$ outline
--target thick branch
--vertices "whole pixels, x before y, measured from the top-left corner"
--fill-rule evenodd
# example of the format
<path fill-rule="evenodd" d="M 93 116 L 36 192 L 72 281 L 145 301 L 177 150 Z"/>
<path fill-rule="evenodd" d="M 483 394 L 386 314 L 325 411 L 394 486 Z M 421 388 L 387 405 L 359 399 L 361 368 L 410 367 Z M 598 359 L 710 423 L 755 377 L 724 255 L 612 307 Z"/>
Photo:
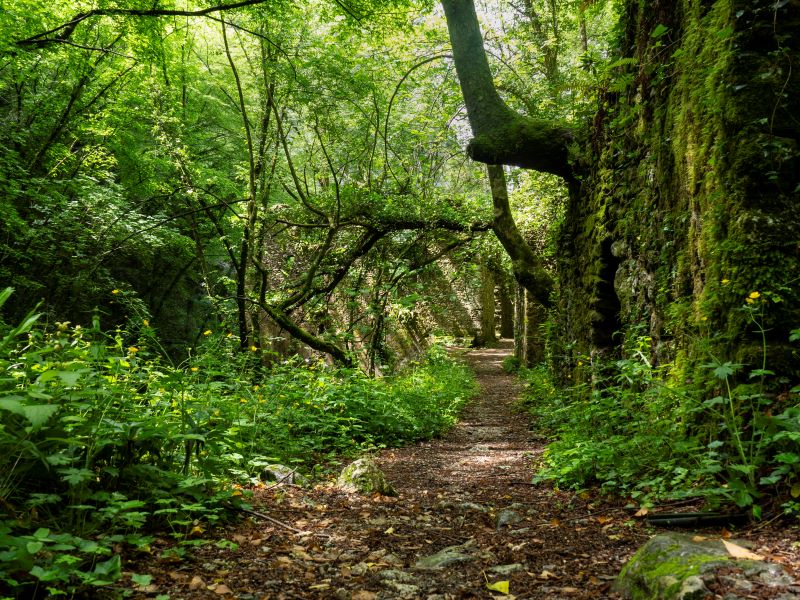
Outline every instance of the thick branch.
<path fill-rule="evenodd" d="M 267 303 L 259 303 L 259 305 L 269 316 L 274 321 L 293 336 L 313 349 L 329 355 L 337 362 L 347 367 L 354 367 L 353 359 L 343 350 L 335 344 L 318 336 L 313 335 L 301 327 L 296 323 L 283 311 Z"/>
<path fill-rule="evenodd" d="M 536 300 L 546 307 L 551 305 L 550 295 L 553 285 L 551 277 L 544 268 L 539 259 L 524 239 L 518 229 L 511 213 L 503 167 L 496 165 L 488 165 L 487 168 L 491 189 L 494 211 L 493 231 L 511 259 L 513 272 L 516 278 L 523 287 L 531 293 Z"/>
<path fill-rule="evenodd" d="M 218 5 L 197 10 L 163 9 L 130 9 L 118 8 L 96 9 L 83 13 L 79 13 L 67 22 L 52 29 L 24 39 L 16 41 L 17 46 L 43 46 L 53 43 L 62 43 L 69 39 L 78 25 L 85 20 L 95 17 L 104 16 L 122 16 L 155 17 L 173 16 L 202 17 L 213 13 L 266 3 L 269 0 L 244 0 L 236 3 Z M 59 34 L 54 37 L 49 37 L 54 34 Z"/>
<path fill-rule="evenodd" d="M 507 164 L 555 174 L 570 179 L 573 175 L 568 159 L 568 147 L 574 137 L 571 129 L 561 124 L 551 121 L 531 118 L 512 111 L 499 96 L 495 87 L 484 48 L 473 0 L 442 0 L 448 26 L 454 60 L 474 137 L 468 147 L 468 153 L 474 160 L 490 164 Z"/>

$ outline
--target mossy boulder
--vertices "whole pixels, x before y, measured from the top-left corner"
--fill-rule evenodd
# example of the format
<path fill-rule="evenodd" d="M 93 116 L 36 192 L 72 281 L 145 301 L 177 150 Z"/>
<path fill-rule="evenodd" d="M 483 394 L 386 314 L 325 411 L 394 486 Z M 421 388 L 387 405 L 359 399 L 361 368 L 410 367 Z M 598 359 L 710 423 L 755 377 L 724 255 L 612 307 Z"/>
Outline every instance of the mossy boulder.
<path fill-rule="evenodd" d="M 343 469 L 337 481 L 337 486 L 344 491 L 351 493 L 369 494 L 376 493 L 387 496 L 396 496 L 397 493 L 393 487 L 387 480 L 384 474 L 372 459 L 366 458 L 362 458 L 355 461 Z"/>
<path fill-rule="evenodd" d="M 720 539 L 701 539 L 683 534 L 669 533 L 656 536 L 649 541 L 631 558 L 615 581 L 613 589 L 624 597 L 634 600 L 697 600 L 709 597 L 707 585 L 715 580 L 718 568 L 737 567 L 743 580 L 749 579 L 770 587 L 778 587 L 790 585 L 794 582 L 779 565 L 757 560 L 733 559 Z"/>

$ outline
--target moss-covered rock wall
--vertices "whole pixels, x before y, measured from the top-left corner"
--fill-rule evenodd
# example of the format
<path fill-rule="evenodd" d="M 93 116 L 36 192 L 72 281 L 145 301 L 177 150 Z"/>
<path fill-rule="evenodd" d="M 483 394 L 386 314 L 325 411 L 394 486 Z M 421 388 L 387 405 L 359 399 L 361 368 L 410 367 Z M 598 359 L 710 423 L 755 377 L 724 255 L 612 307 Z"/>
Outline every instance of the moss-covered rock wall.
<path fill-rule="evenodd" d="M 571 375 L 588 354 L 618 354 L 626 335 L 651 335 L 656 361 L 676 360 L 688 368 L 713 357 L 760 366 L 761 336 L 757 322 L 767 331 L 769 368 L 796 377 L 800 368 L 788 342 L 790 329 L 800 327 L 800 151 L 800 4 L 795 0 L 659 0 L 628 0 L 619 37 L 619 55 L 585 144 L 586 174 L 574 191 L 559 239 L 559 303 L 554 321 L 552 355 L 560 372 Z"/>

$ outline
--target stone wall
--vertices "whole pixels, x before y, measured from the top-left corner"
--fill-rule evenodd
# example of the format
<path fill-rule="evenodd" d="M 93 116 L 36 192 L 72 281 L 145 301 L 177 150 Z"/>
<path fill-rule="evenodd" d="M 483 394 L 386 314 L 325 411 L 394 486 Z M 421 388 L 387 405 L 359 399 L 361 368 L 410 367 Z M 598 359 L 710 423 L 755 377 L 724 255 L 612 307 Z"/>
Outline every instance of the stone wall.
<path fill-rule="evenodd" d="M 768 368 L 797 378 L 800 365 L 788 342 L 789 330 L 800 327 L 800 163 L 798 145 L 800 130 L 800 5 L 797 1 L 751 0 L 659 0 L 655 2 L 628 1 L 619 44 L 620 59 L 599 100 L 597 114 L 587 134 L 583 157 L 588 172 L 573 192 L 559 240 L 558 297 L 551 340 L 553 362 L 565 378 L 574 375 L 579 363 L 591 354 L 619 355 L 626 337 L 652 336 L 655 361 L 677 361 L 688 377 L 695 365 L 715 358 L 761 366 L 761 336 L 757 322 L 767 330 Z"/>

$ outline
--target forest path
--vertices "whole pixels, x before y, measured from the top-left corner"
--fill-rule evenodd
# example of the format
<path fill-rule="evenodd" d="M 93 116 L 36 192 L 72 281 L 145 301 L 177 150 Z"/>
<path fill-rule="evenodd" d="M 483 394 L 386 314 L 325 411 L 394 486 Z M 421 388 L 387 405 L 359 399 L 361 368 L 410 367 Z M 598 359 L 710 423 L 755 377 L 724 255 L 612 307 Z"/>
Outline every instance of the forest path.
<path fill-rule="evenodd" d="M 526 415 L 514 409 L 522 387 L 518 379 L 502 372 L 501 362 L 510 352 L 510 343 L 504 341 L 498 348 L 469 351 L 464 357 L 476 372 L 481 388 L 476 398 L 467 406 L 458 425 L 441 439 L 383 452 L 376 459 L 399 493 L 398 498 L 351 496 L 328 485 L 310 490 L 284 485 L 255 491 L 254 509 L 276 521 L 255 517 L 230 528 L 222 535 L 239 546 L 235 549 L 206 545 L 180 564 L 164 566 L 148 591 L 170 594 L 170 598 L 236 598 L 242 600 L 293 598 L 334 598 L 344 600 L 368 600 L 405 598 L 443 600 L 462 598 L 611 598 L 610 583 L 628 557 L 647 536 L 622 508 L 604 505 L 591 497 L 531 484 L 532 464 L 544 451 L 543 441 L 531 433 Z M 450 564 L 436 569 L 423 569 L 416 563 L 447 548 Z M 510 597 L 487 590 L 486 583 L 508 582 Z"/>

